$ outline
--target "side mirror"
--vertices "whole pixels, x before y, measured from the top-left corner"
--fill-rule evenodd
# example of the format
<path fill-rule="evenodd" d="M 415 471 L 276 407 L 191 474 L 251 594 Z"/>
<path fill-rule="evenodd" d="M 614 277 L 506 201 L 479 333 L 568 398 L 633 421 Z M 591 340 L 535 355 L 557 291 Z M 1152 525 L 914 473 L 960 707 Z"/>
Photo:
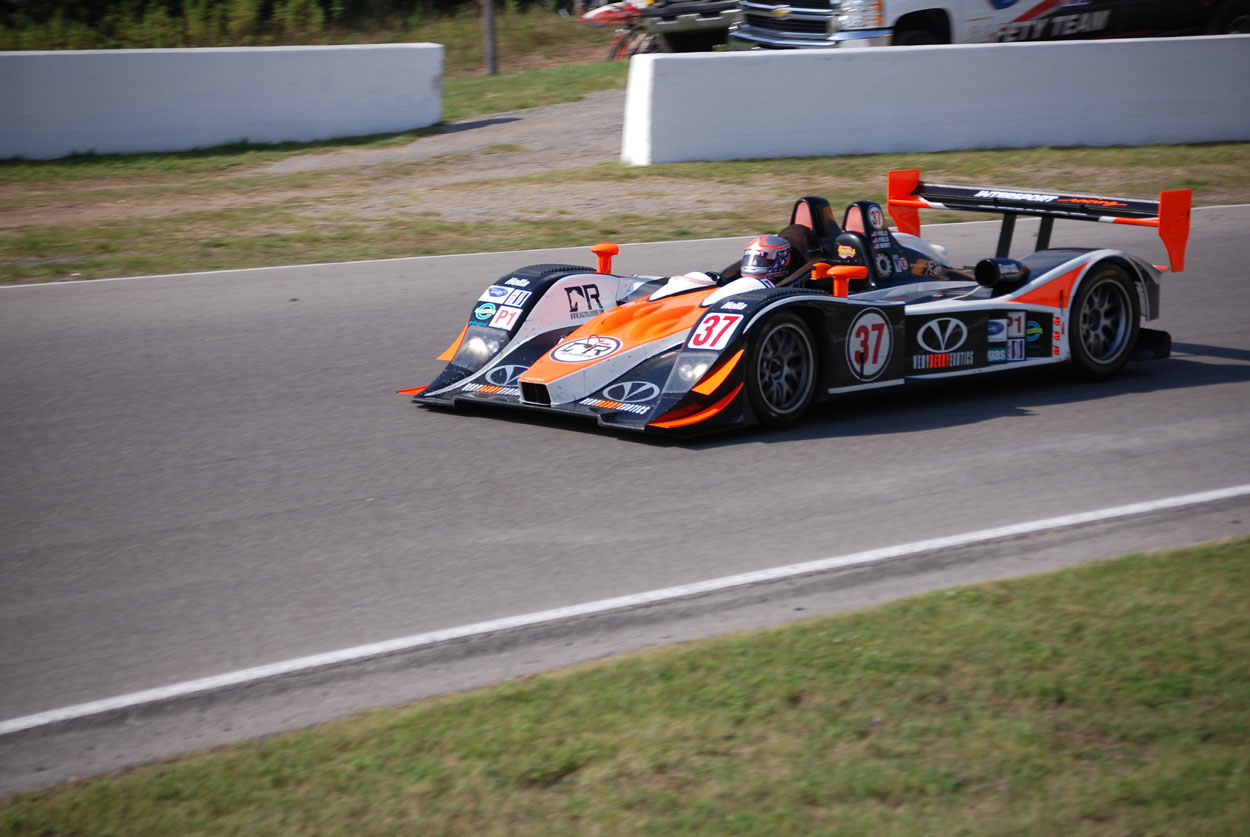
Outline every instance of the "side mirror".
<path fill-rule="evenodd" d="M 868 278 L 868 268 L 864 265 L 832 265 L 822 262 L 817 262 L 813 267 L 812 279 L 832 278 L 832 292 L 834 296 L 845 297 L 849 294 L 849 281 Z"/>

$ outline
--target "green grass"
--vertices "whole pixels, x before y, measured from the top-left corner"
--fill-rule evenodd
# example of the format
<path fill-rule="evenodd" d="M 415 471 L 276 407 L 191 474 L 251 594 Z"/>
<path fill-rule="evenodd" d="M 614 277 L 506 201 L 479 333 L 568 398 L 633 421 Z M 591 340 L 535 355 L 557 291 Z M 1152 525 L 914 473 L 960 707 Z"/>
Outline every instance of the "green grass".
<path fill-rule="evenodd" d="M 1250 809 L 1250 537 L 1223 544 L 1085 566 L 1055 574 L 949 590 L 779 629 L 693 643 L 523 680 L 112 775 L 0 801 L 0 834 L 708 834 L 1021 835 L 1246 834 Z"/>

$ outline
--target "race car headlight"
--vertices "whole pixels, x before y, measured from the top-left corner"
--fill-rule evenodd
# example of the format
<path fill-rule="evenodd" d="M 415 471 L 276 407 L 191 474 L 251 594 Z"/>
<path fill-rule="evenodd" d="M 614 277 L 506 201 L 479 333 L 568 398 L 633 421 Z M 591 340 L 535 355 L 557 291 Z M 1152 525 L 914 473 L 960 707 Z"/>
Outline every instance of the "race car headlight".
<path fill-rule="evenodd" d="M 879 28 L 883 25 L 882 0 L 843 0 L 836 17 L 838 28 L 844 30 L 869 29 Z"/>
<path fill-rule="evenodd" d="M 452 362 L 456 366 L 473 371 L 480 368 L 504 346 L 504 340 L 489 329 L 471 326 L 457 353 Z"/>
<path fill-rule="evenodd" d="M 664 389 L 667 392 L 680 392 L 688 390 L 694 386 L 700 381 L 715 362 L 717 357 L 716 353 L 704 352 L 702 353 L 687 353 L 680 356 L 674 365 Z"/>

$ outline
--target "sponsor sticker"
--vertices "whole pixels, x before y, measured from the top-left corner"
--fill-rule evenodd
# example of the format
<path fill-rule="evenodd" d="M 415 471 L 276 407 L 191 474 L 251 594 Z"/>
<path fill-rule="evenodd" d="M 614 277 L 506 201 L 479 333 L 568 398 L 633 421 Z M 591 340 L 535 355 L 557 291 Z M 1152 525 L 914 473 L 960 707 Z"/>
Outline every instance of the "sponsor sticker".
<path fill-rule="evenodd" d="M 1007 336 L 1008 323 L 1006 319 L 992 319 L 988 321 L 987 330 L 987 342 L 994 343 L 1006 342 Z"/>
<path fill-rule="evenodd" d="M 1023 202 L 1048 203 L 1056 201 L 1059 196 L 1034 193 L 1016 192 L 993 190 L 980 190 L 973 196 L 977 198 L 985 198 L 1007 200 Z"/>
<path fill-rule="evenodd" d="M 746 303 L 738 301 L 727 301 L 721 305 L 721 310 L 726 310 L 739 311 L 744 310 L 748 307 Z"/>
<path fill-rule="evenodd" d="M 917 333 L 917 341 L 920 347 L 929 353 L 943 353 L 952 352 L 960 348 L 968 337 L 968 328 L 961 320 L 948 317 L 943 317 L 930 320 L 923 324 Z"/>
<path fill-rule="evenodd" d="M 909 262 L 905 257 L 897 256 L 893 258 L 896 271 L 900 273 L 907 273 L 909 266 Z"/>
<path fill-rule="evenodd" d="M 744 319 L 744 315 L 714 312 L 705 315 L 694 329 L 688 342 L 690 348 L 709 350 L 721 350 L 729 343 L 739 323 Z"/>
<path fill-rule="evenodd" d="M 571 319 L 583 319 L 595 316 L 604 310 L 599 287 L 596 283 L 589 283 L 580 286 L 574 285 L 565 288 L 569 306 L 569 315 Z"/>
<path fill-rule="evenodd" d="M 888 230 L 881 229 L 872 233 L 872 248 L 879 250 L 886 250 L 890 249 L 890 239 Z"/>
<path fill-rule="evenodd" d="M 517 307 L 523 306 L 532 294 L 531 292 L 517 289 L 510 292 L 502 304 Z"/>
<path fill-rule="evenodd" d="M 551 357 L 557 361 L 567 363 L 581 363 L 597 360 L 611 355 L 620 350 L 622 344 L 620 340 L 611 337 L 592 336 L 581 338 L 564 343 L 554 348 L 551 353 Z"/>
<path fill-rule="evenodd" d="M 879 274 L 884 277 L 890 276 L 893 271 L 893 263 L 889 254 L 882 252 L 878 252 L 875 256 L 875 263 Z"/>
<path fill-rule="evenodd" d="M 946 352 L 912 356 L 912 370 L 928 370 L 954 368 L 974 365 L 974 353 L 970 351 L 959 351 L 957 352 Z"/>
<path fill-rule="evenodd" d="M 660 394 L 660 387 L 653 383 L 645 381 L 625 381 L 610 385 L 603 390 L 601 394 L 605 400 L 630 404 L 646 403 L 655 400 Z"/>
<path fill-rule="evenodd" d="M 863 381 L 871 381 L 880 376 L 886 368 L 892 353 L 892 330 L 888 321 L 882 312 L 876 309 L 869 309 L 862 312 L 854 319 L 847 334 L 846 349 L 847 363 L 853 375 Z"/>
<path fill-rule="evenodd" d="M 1026 341 L 1022 338 L 1010 338 L 1008 341 L 1008 360 L 1013 362 L 1026 360 Z"/>
<path fill-rule="evenodd" d="M 856 249 L 849 245 L 838 245 L 837 252 L 838 258 L 844 260 L 854 259 L 856 257 L 857 253 Z"/>
<path fill-rule="evenodd" d="M 1043 335 L 1044 329 L 1038 321 L 1028 320 L 1025 333 L 1028 342 L 1035 342 Z"/>
<path fill-rule="evenodd" d="M 463 386 L 462 392 L 475 392 L 487 395 L 502 395 L 519 396 L 519 388 L 515 387 L 507 387 L 489 384 L 468 383 Z"/>
<path fill-rule="evenodd" d="M 651 408 L 642 404 L 635 404 L 596 398 L 585 398 L 578 403 L 584 406 L 592 407 L 619 412 L 626 412 L 637 415 L 645 415 Z"/>
<path fill-rule="evenodd" d="M 506 330 L 510 330 L 516 326 L 523 312 L 521 308 L 506 306 L 501 306 L 489 323 L 490 327 L 498 328 Z"/>
<path fill-rule="evenodd" d="M 527 367 L 519 365 L 501 365 L 493 368 L 486 373 L 484 380 L 491 385 L 505 387 L 516 383 L 520 376 L 526 369 Z"/>
<path fill-rule="evenodd" d="M 510 277 L 504 284 L 512 287 L 525 288 L 530 285 L 530 280 L 517 277 Z"/>
<path fill-rule="evenodd" d="M 1008 349 L 1005 347 L 990 347 L 987 351 L 987 361 L 990 363 L 1005 363 L 1008 359 Z"/>
<path fill-rule="evenodd" d="M 498 308 L 495 304 L 487 302 L 476 307 L 474 311 L 474 318 L 478 320 L 489 321 L 495 314 Z"/>
<path fill-rule="evenodd" d="M 506 299 L 511 292 L 509 288 L 497 285 L 492 285 L 487 288 L 480 297 L 478 301 L 482 301 L 487 302 L 491 301 L 496 302 L 501 302 Z"/>

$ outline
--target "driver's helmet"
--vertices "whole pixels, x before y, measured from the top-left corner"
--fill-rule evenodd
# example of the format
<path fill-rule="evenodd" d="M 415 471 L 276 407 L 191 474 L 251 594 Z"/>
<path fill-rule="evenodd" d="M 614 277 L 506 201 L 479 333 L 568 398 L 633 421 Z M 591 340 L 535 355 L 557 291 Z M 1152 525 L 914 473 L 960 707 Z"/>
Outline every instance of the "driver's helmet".
<path fill-rule="evenodd" d="M 787 275 L 791 252 L 791 244 L 785 239 L 776 235 L 767 234 L 759 236 L 750 242 L 745 250 L 741 267 L 741 276 L 776 282 Z"/>

